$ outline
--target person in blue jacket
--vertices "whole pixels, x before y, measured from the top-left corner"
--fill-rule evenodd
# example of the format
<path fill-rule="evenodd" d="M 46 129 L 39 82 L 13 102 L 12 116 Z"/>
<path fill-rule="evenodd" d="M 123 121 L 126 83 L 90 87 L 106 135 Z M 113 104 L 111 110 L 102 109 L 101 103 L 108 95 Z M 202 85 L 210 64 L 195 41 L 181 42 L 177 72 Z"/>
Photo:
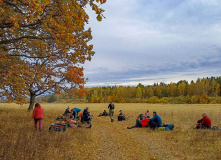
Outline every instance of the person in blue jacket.
<path fill-rule="evenodd" d="M 155 111 L 153 113 L 153 118 L 150 119 L 149 126 L 151 129 L 156 129 L 154 128 L 162 127 L 162 121 L 160 117 L 160 115 L 159 117 Z"/>
<path fill-rule="evenodd" d="M 79 117 L 78 116 L 78 113 L 82 110 L 78 108 L 73 108 L 72 111 L 73 111 L 72 114 L 74 117 L 75 118 Z"/>
<path fill-rule="evenodd" d="M 68 107 L 65 111 L 64 115 L 67 116 L 68 116 L 69 113 L 71 113 L 69 109 L 69 105 Z"/>

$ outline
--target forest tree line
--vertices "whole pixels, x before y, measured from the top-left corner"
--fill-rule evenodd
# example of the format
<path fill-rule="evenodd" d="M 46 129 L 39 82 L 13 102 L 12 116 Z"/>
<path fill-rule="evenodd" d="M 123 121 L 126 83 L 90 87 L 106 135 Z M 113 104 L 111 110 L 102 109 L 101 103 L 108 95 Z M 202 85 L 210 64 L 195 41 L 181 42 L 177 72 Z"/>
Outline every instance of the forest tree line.
<path fill-rule="evenodd" d="M 50 95 L 43 97 L 36 98 L 38 101 L 51 102 L 78 102 L 101 103 L 106 103 L 110 101 L 117 103 L 171 103 L 184 104 L 182 103 L 192 104 L 203 103 L 201 104 L 216 103 L 221 103 L 221 77 L 212 77 L 210 78 L 201 78 L 203 79 L 198 78 L 195 83 L 193 80 L 189 84 L 187 80 L 182 80 L 176 83 L 171 82 L 170 84 L 166 84 L 162 82 L 160 83 L 155 83 L 152 85 L 145 86 L 140 83 L 135 87 L 133 86 L 116 86 L 98 87 L 86 88 L 91 93 L 84 97 L 80 97 L 77 95 L 72 95 L 67 93 L 63 93 L 58 95 Z"/>

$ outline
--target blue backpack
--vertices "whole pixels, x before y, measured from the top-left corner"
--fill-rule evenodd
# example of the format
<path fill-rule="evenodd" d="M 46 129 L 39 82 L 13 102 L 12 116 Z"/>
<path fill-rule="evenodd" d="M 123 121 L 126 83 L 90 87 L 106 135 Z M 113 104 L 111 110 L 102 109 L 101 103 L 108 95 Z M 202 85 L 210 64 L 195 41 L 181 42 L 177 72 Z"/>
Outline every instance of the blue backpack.
<path fill-rule="evenodd" d="M 166 124 L 162 126 L 165 127 L 165 130 L 173 130 L 174 128 L 175 127 L 171 124 Z"/>

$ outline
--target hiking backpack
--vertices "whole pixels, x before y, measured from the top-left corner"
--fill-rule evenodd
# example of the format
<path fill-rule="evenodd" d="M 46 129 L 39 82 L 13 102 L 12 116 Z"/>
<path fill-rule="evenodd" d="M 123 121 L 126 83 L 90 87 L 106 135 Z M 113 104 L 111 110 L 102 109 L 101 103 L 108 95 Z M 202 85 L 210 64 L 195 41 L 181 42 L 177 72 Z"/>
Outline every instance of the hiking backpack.
<path fill-rule="evenodd" d="M 66 124 L 64 123 L 51 123 L 51 126 L 49 127 L 49 131 L 53 131 L 62 132 L 66 131 Z"/>

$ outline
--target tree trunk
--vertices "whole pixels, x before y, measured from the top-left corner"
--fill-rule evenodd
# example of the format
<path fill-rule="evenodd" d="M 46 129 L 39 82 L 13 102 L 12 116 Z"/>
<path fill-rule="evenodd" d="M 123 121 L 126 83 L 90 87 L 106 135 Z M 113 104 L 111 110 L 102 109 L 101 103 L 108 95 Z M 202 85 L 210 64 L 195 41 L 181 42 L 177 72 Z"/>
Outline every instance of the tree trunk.
<path fill-rule="evenodd" d="M 30 111 L 33 110 L 34 102 L 35 104 L 35 99 L 36 95 L 35 94 L 30 92 L 30 99 L 29 108 L 26 110 Z"/>

